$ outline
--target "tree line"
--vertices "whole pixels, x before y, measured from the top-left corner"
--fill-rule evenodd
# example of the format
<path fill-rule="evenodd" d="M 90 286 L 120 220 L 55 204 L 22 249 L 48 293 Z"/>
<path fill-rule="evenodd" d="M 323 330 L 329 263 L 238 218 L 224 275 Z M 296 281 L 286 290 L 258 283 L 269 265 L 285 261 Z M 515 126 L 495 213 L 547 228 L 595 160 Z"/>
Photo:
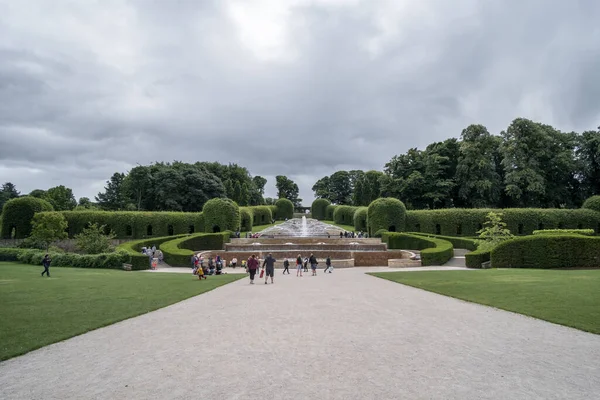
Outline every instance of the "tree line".
<path fill-rule="evenodd" d="M 581 133 L 560 131 L 551 126 L 519 117 L 498 135 L 492 135 L 484 125 L 471 125 L 463 130 L 459 139 L 454 138 L 432 143 L 423 150 L 412 148 L 405 153 L 395 156 L 385 164 L 383 171 L 338 171 L 317 181 L 312 188 L 317 198 L 325 198 L 336 204 L 364 206 L 379 197 L 392 197 L 400 199 L 411 209 L 430 209 L 460 207 L 467 208 L 500 208 L 517 207 L 572 208 L 580 207 L 586 198 L 600 193 L 600 129 Z"/>

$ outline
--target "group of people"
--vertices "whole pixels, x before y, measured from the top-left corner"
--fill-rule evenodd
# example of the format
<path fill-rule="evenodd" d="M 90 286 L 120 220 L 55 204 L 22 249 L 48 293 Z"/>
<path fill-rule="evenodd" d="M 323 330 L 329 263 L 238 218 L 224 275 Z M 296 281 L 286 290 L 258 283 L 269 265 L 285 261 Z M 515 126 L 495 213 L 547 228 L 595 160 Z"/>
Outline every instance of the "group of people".
<path fill-rule="evenodd" d="M 340 239 L 345 238 L 368 238 L 368 234 L 361 231 L 357 233 L 356 232 L 352 232 L 344 231 L 343 233 L 341 230 L 339 234 L 340 238 Z"/>
<path fill-rule="evenodd" d="M 304 272 L 308 272 L 308 267 L 309 263 L 312 273 L 312 277 L 317 275 L 318 260 L 313 254 L 303 259 L 301 254 L 298 255 L 295 261 L 296 265 L 297 277 L 302 277 Z M 271 252 L 267 256 L 264 260 L 262 266 L 263 270 L 260 277 L 264 276 L 265 280 L 265 284 L 268 284 L 268 278 L 271 277 L 271 283 L 274 283 L 274 266 L 276 261 Z M 254 280 L 259 267 L 259 260 L 254 254 L 248 259 L 247 266 L 247 271 L 250 276 L 250 283 L 254 285 Z M 324 272 L 332 273 L 333 269 L 330 257 L 327 257 L 325 262 L 326 266 Z M 290 264 L 289 260 L 285 257 L 283 264 L 284 267 L 283 274 L 290 274 L 289 268 Z"/>
<path fill-rule="evenodd" d="M 153 259 L 157 258 L 157 263 L 160 264 L 163 262 L 164 255 L 160 249 L 157 249 L 155 245 L 154 245 L 150 248 L 142 247 L 141 253 L 149 257 L 150 268 L 151 266 L 152 270 L 154 267 L 153 263 Z"/>
<path fill-rule="evenodd" d="M 204 255 L 200 254 L 193 254 L 191 259 L 192 269 L 193 274 L 198 276 L 199 279 L 207 279 L 207 275 L 219 275 L 223 274 L 223 266 L 224 262 L 218 254 L 215 258 L 209 257 L 207 266 L 204 263 Z"/>

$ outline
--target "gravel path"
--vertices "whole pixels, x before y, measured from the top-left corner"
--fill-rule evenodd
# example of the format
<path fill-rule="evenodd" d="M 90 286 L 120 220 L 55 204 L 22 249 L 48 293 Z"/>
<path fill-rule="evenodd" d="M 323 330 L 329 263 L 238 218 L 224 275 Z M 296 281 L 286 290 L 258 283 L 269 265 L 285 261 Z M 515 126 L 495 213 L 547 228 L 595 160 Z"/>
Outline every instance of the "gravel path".
<path fill-rule="evenodd" d="M 11 399 L 357 399 L 596 399 L 600 390 L 600 337 L 538 320 L 426 292 L 363 274 L 365 269 L 353 268 L 315 277 L 282 276 L 279 270 L 274 285 L 250 284 L 243 280 L 160 310 L 67 340 L 0 364 L 0 399 Z"/>

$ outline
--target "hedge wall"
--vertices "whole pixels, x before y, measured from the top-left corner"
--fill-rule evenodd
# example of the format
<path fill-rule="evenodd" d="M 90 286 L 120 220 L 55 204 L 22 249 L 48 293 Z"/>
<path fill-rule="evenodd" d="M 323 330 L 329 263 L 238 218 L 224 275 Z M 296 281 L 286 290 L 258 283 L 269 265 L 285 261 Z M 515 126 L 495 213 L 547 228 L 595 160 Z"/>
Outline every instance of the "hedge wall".
<path fill-rule="evenodd" d="M 367 213 L 368 207 L 358 207 L 353 216 L 355 230 L 358 231 L 366 232 L 367 230 Z"/>
<path fill-rule="evenodd" d="M 215 198 L 206 202 L 203 208 L 204 221 L 205 227 L 205 232 L 213 232 L 236 231 L 240 226 L 241 220 L 239 207 L 235 202 L 229 199 L 221 198 Z"/>
<path fill-rule="evenodd" d="M 333 214 L 333 221 L 338 224 L 350 225 L 354 225 L 354 214 L 358 207 L 351 206 L 345 205 L 341 205 L 336 207 Z"/>
<path fill-rule="evenodd" d="M 13 228 L 15 229 L 15 239 L 22 239 L 30 235 L 32 228 L 31 222 L 35 213 L 46 211 L 53 211 L 52 205 L 45 200 L 29 196 L 9 200 L 4 204 L 2 212 L 1 237 L 4 239 L 10 239 Z"/>
<path fill-rule="evenodd" d="M 219 250 L 224 248 L 224 245 L 229 239 L 231 232 L 223 232 L 212 234 L 198 234 L 180 238 L 163 243 L 161 249 L 164 255 L 164 259 L 167 264 L 174 266 L 191 267 L 191 257 L 196 251 L 209 250 Z"/>
<path fill-rule="evenodd" d="M 594 236 L 595 234 L 594 229 L 550 229 L 546 230 L 537 230 L 533 231 L 533 235 L 565 235 L 576 234 L 588 236 Z"/>
<path fill-rule="evenodd" d="M 253 218 L 253 226 L 271 224 L 273 219 L 273 214 L 269 206 L 255 206 L 247 208 L 252 212 Z"/>
<path fill-rule="evenodd" d="M 466 267 L 471 268 L 481 268 L 482 263 L 490 261 L 491 257 L 491 253 L 489 249 L 488 250 L 482 249 L 478 249 L 466 254 L 465 255 L 465 263 Z"/>
<path fill-rule="evenodd" d="M 0 248 L 0 261 L 18 261 L 18 256 L 25 251 L 27 251 L 25 249 L 15 248 Z"/>
<path fill-rule="evenodd" d="M 127 263 L 132 264 L 132 270 L 141 270 L 150 269 L 150 264 L 149 257 L 141 253 L 142 247 L 149 247 L 156 246 L 159 250 L 162 244 L 177 238 L 187 237 L 190 235 L 179 235 L 175 236 L 167 236 L 126 242 L 116 247 L 116 251 L 120 251 L 128 254 L 130 258 Z"/>
<path fill-rule="evenodd" d="M 517 238 L 501 243 L 491 251 L 491 265 L 495 268 L 600 268 L 600 238 L 590 237 L 579 235 L 537 235 Z"/>
<path fill-rule="evenodd" d="M 315 200 L 314 200 L 311 206 L 311 212 L 312 218 L 319 220 L 325 220 L 326 218 L 326 210 L 329 205 L 331 205 L 331 202 L 326 199 L 320 198 Z"/>
<path fill-rule="evenodd" d="M 333 221 L 333 217 L 335 210 L 338 206 L 336 205 L 331 205 L 331 204 L 327 206 L 325 212 L 325 219 L 328 221 Z"/>
<path fill-rule="evenodd" d="M 253 214 L 251 210 L 247 207 L 241 207 L 240 210 L 240 219 L 241 221 L 240 226 L 240 230 L 244 232 L 251 232 L 253 227 Z"/>
<path fill-rule="evenodd" d="M 507 228 L 515 235 L 531 235 L 534 230 L 551 229 L 594 229 L 597 233 L 600 226 L 600 213 L 587 209 L 538 209 L 525 208 L 521 209 L 455 209 L 423 210 L 407 211 L 407 230 L 419 232 L 452 236 L 476 236 L 486 219 L 487 214 L 492 211 L 503 213 L 503 221 L 507 223 Z"/>
<path fill-rule="evenodd" d="M 445 240 L 431 237 L 427 237 L 402 233 L 387 232 L 382 235 L 382 239 L 388 244 L 388 248 L 393 249 L 416 250 L 420 250 L 421 256 L 421 263 L 423 266 L 442 265 L 449 261 L 454 255 L 452 243 Z"/>
<path fill-rule="evenodd" d="M 275 219 L 282 220 L 289 219 L 293 218 L 294 211 L 294 207 L 293 203 L 289 200 L 284 198 L 279 198 L 275 203 L 276 210 L 275 215 Z"/>
<path fill-rule="evenodd" d="M 454 248 L 467 249 L 472 251 L 465 255 L 465 263 L 468 268 L 481 268 L 481 264 L 484 262 L 490 261 L 490 250 L 478 250 L 479 242 L 477 239 L 473 239 L 457 237 L 436 235 L 421 233 L 411 232 L 411 234 L 421 236 L 432 237 L 445 240 L 451 242 Z"/>
<path fill-rule="evenodd" d="M 121 269 L 123 264 L 129 261 L 129 255 L 123 252 L 115 252 L 111 253 L 107 253 L 91 255 L 82 255 L 74 253 L 49 253 L 52 260 L 51 267 L 63 267 L 86 268 L 111 269 Z M 20 253 L 18 258 L 20 262 L 28 264 L 39 265 L 41 266 L 42 260 L 47 252 L 36 250 L 27 250 Z"/>
<path fill-rule="evenodd" d="M 400 200 L 393 198 L 381 198 L 375 200 L 368 206 L 367 215 L 367 225 L 370 234 L 373 234 L 382 229 L 393 232 L 401 232 L 405 231 L 406 221 L 406 209 L 404 205 Z"/>

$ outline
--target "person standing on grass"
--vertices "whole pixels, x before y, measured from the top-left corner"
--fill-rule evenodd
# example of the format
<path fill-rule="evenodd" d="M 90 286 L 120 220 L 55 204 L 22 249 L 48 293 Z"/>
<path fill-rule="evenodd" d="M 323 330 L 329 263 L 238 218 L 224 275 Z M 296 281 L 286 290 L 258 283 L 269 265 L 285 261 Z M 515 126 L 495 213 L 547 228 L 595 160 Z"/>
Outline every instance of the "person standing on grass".
<path fill-rule="evenodd" d="M 42 278 L 44 275 L 44 273 L 46 273 L 48 278 L 49 276 L 50 278 L 49 269 L 51 263 L 51 259 L 48 254 L 45 254 L 45 256 L 42 261 L 42 264 L 44 268 L 44 270 L 41 274 Z"/>
<path fill-rule="evenodd" d="M 283 263 L 284 269 L 283 274 L 285 274 L 286 270 L 288 274 L 290 274 L 289 267 L 289 262 L 287 258 L 286 258 Z"/>
<path fill-rule="evenodd" d="M 298 278 L 298 276 L 302 277 L 303 262 L 302 259 L 301 255 L 299 254 L 296 260 L 297 276 Z"/>
<path fill-rule="evenodd" d="M 316 276 L 316 270 L 318 262 L 317 261 L 316 257 L 311 253 L 309 260 L 310 266 L 311 264 L 312 276 Z"/>
<path fill-rule="evenodd" d="M 256 255 L 253 254 L 248 260 L 248 261 L 247 265 L 250 276 L 250 284 L 254 284 L 254 278 L 256 274 L 256 272 L 258 268 L 259 263 L 257 259 L 256 260 Z"/>
<path fill-rule="evenodd" d="M 268 279 L 269 275 L 271 278 L 271 282 L 273 285 L 274 273 L 274 265 L 276 261 L 273 257 L 271 253 L 269 253 L 267 257 L 264 259 L 263 266 L 265 269 L 266 274 L 265 275 L 265 284 L 267 284 Z"/>

